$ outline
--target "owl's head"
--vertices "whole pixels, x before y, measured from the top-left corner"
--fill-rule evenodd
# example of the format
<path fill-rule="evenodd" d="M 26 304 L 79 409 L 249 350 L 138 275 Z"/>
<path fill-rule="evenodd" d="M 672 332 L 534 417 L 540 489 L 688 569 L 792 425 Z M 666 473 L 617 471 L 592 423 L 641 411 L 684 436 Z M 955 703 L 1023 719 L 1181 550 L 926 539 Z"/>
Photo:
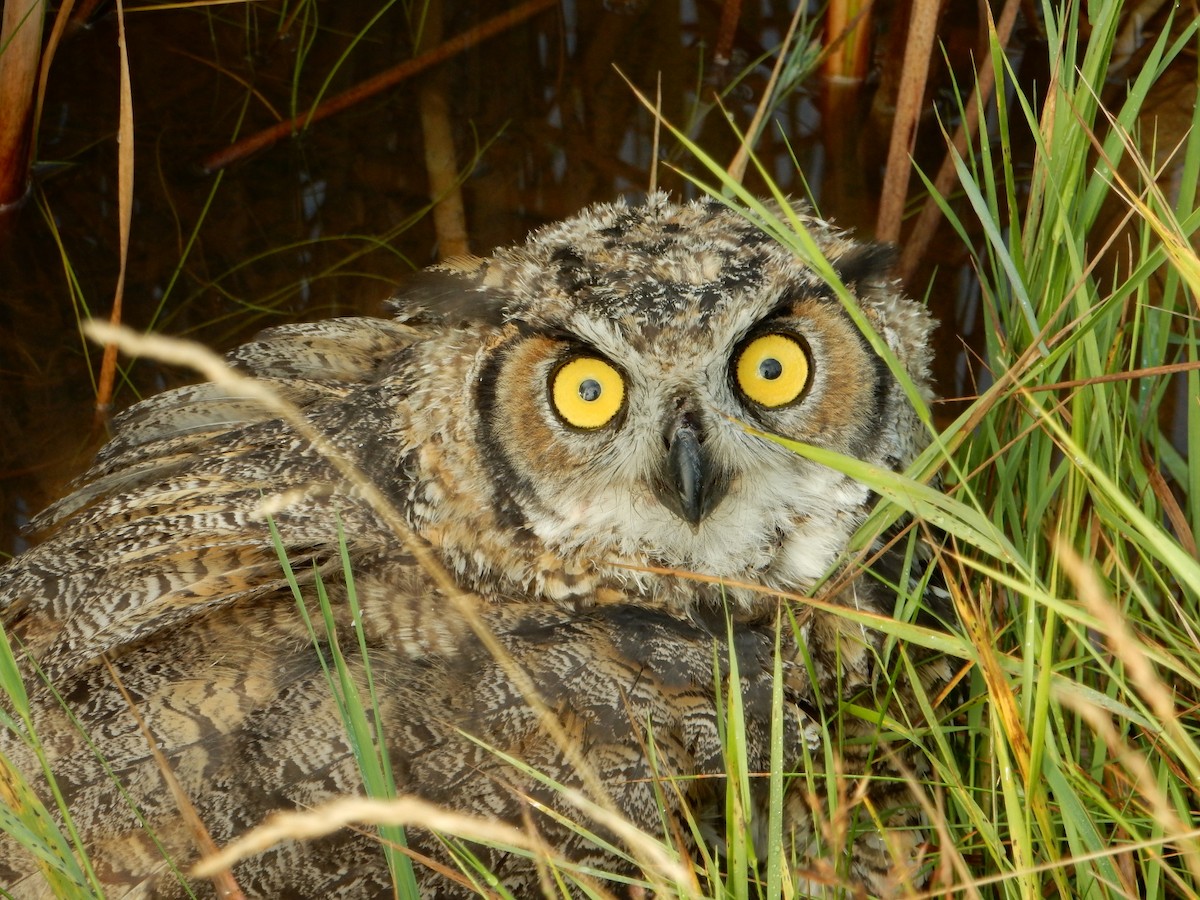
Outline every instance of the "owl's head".
<path fill-rule="evenodd" d="M 637 581 L 642 591 L 659 582 L 625 567 L 667 567 L 787 590 L 802 590 L 827 571 L 869 509 L 872 493 L 860 483 L 790 452 L 747 429 L 781 435 L 894 469 L 906 466 L 924 444 L 920 426 L 895 378 L 849 317 L 831 287 L 792 253 L 746 219 L 712 201 L 678 205 L 654 194 L 640 206 L 602 205 L 535 233 L 525 244 L 449 268 L 472 286 L 471 295 L 492 319 L 487 338 L 472 360 L 468 381 L 472 443 L 491 522 L 521 531 L 543 559 L 550 554 L 571 571 Z M 930 317 L 884 276 L 889 254 L 877 245 L 857 243 L 799 208 L 800 215 L 876 330 L 890 346 L 920 389 L 928 391 Z M 570 593 L 570 582 L 549 589 Z"/>

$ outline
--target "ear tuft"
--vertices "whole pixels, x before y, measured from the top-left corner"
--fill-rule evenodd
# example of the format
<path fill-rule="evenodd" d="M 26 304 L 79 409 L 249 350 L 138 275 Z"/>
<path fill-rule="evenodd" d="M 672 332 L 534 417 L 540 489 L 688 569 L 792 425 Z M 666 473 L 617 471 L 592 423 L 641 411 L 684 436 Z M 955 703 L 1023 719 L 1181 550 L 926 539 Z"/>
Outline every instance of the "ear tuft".
<path fill-rule="evenodd" d="M 844 284 L 849 287 L 866 282 L 877 282 L 887 279 L 896 261 L 898 255 L 895 246 L 891 244 L 871 242 L 853 245 L 843 254 L 830 261 Z"/>
<path fill-rule="evenodd" d="M 498 292 L 490 290 L 482 285 L 482 277 L 487 261 L 474 257 L 456 257 L 440 265 L 407 276 L 399 283 L 397 291 L 389 301 L 389 305 L 397 319 L 404 322 L 428 322 L 451 325 L 470 323 L 502 324 L 505 319 L 506 298 Z"/>

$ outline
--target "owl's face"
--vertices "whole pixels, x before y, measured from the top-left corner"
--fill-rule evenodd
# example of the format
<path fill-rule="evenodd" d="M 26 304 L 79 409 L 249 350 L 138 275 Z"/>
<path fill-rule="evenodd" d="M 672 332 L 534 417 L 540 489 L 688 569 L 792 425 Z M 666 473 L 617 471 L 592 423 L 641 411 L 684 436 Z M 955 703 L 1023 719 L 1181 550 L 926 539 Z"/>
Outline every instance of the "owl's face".
<path fill-rule="evenodd" d="M 501 327 L 477 356 L 470 375 L 479 458 L 486 460 L 490 494 L 509 522 L 529 531 L 539 546 L 580 568 L 667 567 L 788 590 L 802 590 L 827 570 L 867 511 L 871 495 L 866 487 L 746 430 L 783 435 L 893 468 L 908 464 L 921 442 L 916 419 L 886 366 L 855 327 L 831 289 L 788 251 L 732 212 L 711 204 L 674 205 L 652 196 L 644 207 L 601 206 L 535 235 L 522 247 L 499 252 L 472 271 L 479 291 L 502 305 Z M 886 256 L 879 248 L 851 243 L 817 220 L 807 220 L 876 328 L 922 386 L 926 383 L 929 324 L 924 310 L 896 294 L 877 272 Z M 620 568 L 622 579 L 647 578 Z"/>

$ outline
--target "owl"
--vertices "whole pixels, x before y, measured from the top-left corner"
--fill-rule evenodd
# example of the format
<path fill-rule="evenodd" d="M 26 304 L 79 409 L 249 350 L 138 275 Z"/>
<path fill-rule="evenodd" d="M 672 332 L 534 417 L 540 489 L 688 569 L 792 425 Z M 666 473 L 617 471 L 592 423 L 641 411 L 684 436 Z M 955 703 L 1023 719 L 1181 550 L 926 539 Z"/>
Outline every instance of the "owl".
<path fill-rule="evenodd" d="M 663 895 L 633 834 L 640 832 L 686 859 L 721 856 L 732 692 L 739 702 L 754 844 L 764 854 L 773 727 L 781 738 L 786 773 L 783 820 L 793 882 L 815 897 L 862 891 L 884 896 L 920 882 L 921 812 L 900 772 L 926 772 L 919 753 L 887 743 L 864 717 L 838 715 L 843 703 L 871 704 L 900 722 L 921 723 L 915 688 L 934 695 L 950 676 L 945 661 L 914 651 L 917 679 L 880 678 L 883 639 L 838 608 L 892 616 L 901 579 L 919 579 L 927 551 L 879 537 L 872 570 L 848 559 L 847 545 L 878 499 L 868 487 L 764 437 L 776 434 L 902 471 L 928 442 L 903 390 L 828 283 L 753 221 L 712 200 L 678 204 L 655 193 L 639 203 L 597 205 L 486 258 L 458 258 L 413 276 L 391 301 L 392 314 L 272 328 L 228 355 L 231 366 L 275 391 L 280 403 L 265 404 L 235 382 L 184 387 L 138 403 L 116 418 L 113 437 L 71 493 L 35 520 L 44 540 L 0 570 L 0 614 L 23 670 L 31 715 L 2 720 L 0 798 L 12 810 L 34 803 L 11 775 L 20 771 L 49 810 L 58 790 L 107 897 L 213 896 L 219 888 L 190 872 L 208 840 L 220 847 L 278 810 L 298 810 L 364 791 L 361 739 L 347 731 L 344 690 L 366 695 L 367 734 L 386 752 L 396 794 L 518 829 L 556 860 L 556 871 L 514 848 L 461 841 L 415 824 L 406 833 L 421 898 L 467 898 L 502 886 L 512 897 Z M 247 897 L 393 897 L 393 879 L 378 834 L 362 828 L 278 844 L 233 866 L 231 875 Z M 797 204 L 796 214 L 917 387 L 928 396 L 931 318 L 887 277 L 888 250 L 851 239 Z M 54 878 L 71 880 L 58 849 L 39 856 L 0 837 L 0 881 L 14 897 L 47 896 Z M 823 814 L 835 771 L 857 798 L 837 830 Z"/>

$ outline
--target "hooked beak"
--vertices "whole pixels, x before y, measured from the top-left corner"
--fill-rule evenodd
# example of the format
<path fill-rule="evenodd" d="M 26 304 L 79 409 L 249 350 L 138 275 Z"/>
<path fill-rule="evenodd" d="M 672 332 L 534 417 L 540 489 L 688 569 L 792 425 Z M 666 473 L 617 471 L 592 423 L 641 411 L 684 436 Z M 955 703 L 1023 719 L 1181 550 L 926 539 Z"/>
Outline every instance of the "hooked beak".
<path fill-rule="evenodd" d="M 717 468 L 708 457 L 702 446 L 704 439 L 702 428 L 690 414 L 682 417 L 667 438 L 667 454 L 663 474 L 655 486 L 656 493 L 663 504 L 695 529 L 706 516 L 720 503 L 728 489 L 730 478 L 728 473 Z"/>

